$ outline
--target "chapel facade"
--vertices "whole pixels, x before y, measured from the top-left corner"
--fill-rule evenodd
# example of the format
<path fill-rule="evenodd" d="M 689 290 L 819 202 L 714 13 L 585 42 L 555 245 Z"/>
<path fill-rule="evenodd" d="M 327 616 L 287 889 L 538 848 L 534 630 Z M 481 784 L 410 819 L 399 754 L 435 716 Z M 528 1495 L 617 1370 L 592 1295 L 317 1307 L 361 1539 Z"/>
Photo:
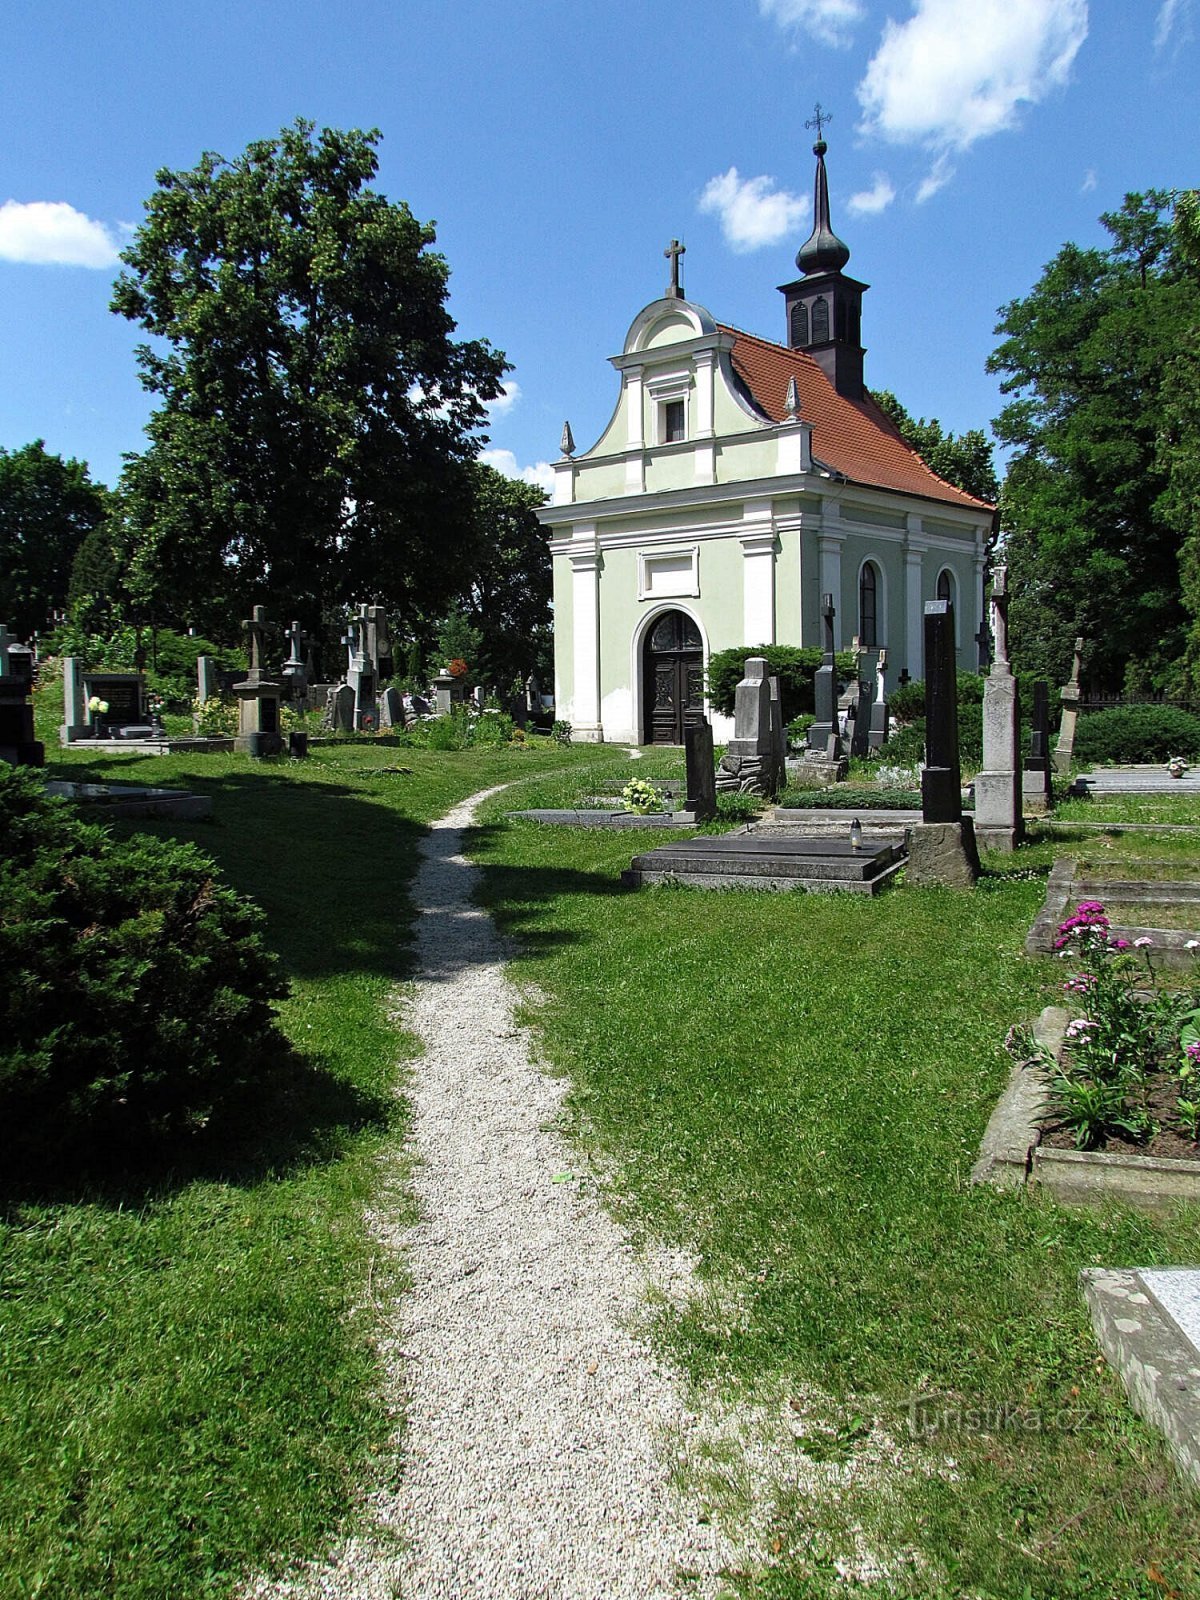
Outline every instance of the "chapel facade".
<path fill-rule="evenodd" d="M 705 697 L 705 669 L 711 652 L 736 646 L 821 644 L 821 595 L 833 595 L 837 648 L 860 642 L 870 676 L 880 647 L 888 648 L 889 678 L 923 676 L 923 606 L 928 599 L 953 600 L 960 670 L 977 669 L 985 564 L 995 509 L 941 479 L 910 449 L 864 387 L 860 303 L 868 286 L 843 272 L 851 253 L 830 227 L 824 139 L 817 138 L 813 232 L 795 257 L 801 276 L 782 286 L 785 340 L 778 344 L 720 323 L 682 292 L 677 242 L 670 247 L 671 281 L 664 295 L 639 311 L 613 364 L 621 383 L 615 411 L 597 444 L 578 455 L 566 427 L 550 505 L 539 510 L 553 557 L 556 709 L 580 740 L 681 744 L 685 721 L 708 714 L 719 742 L 732 735 L 732 721 L 713 714 Z"/>

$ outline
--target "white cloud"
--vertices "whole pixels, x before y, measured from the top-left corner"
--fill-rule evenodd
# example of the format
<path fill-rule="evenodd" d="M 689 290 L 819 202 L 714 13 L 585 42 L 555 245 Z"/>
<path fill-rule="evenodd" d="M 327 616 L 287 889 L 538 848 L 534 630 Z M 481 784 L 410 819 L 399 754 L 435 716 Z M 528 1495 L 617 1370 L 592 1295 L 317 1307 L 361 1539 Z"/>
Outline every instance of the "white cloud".
<path fill-rule="evenodd" d="M 550 463 L 541 460 L 532 466 L 519 467 L 514 452 L 506 449 L 487 449 L 480 453 L 479 460 L 505 476 L 515 480 L 539 486 L 548 493 L 552 493 L 554 485 L 554 472 Z"/>
<path fill-rule="evenodd" d="M 781 27 L 805 31 L 821 42 L 836 46 L 848 44 L 850 31 L 866 15 L 862 0 L 759 0 L 760 13 L 778 23 Z"/>
<path fill-rule="evenodd" d="M 0 258 L 28 264 L 56 264 L 103 268 L 114 266 L 118 259 L 118 245 L 109 229 L 64 202 L 39 201 L 23 203 L 8 199 L 0 208 Z"/>
<path fill-rule="evenodd" d="M 847 202 L 847 209 L 854 215 L 873 215 L 882 212 L 894 201 L 896 192 L 894 187 L 885 173 L 877 172 L 873 175 L 873 184 L 870 189 L 857 192 L 851 195 Z"/>
<path fill-rule="evenodd" d="M 1086 38 L 1088 26 L 1087 0 L 914 0 L 915 14 L 902 25 L 888 20 L 879 46 L 858 89 L 866 130 L 897 144 L 917 143 L 939 152 L 963 152 L 980 139 L 1014 126 L 1020 104 L 1034 104 L 1067 81 L 1074 58 Z"/>
<path fill-rule="evenodd" d="M 711 178 L 699 198 L 700 212 L 718 215 L 725 240 L 735 252 L 744 253 L 778 242 L 799 226 L 809 211 L 808 201 L 776 188 L 774 180 L 765 175 L 743 180 L 733 166 L 726 173 Z"/>
<path fill-rule="evenodd" d="M 1162 0 L 1156 22 L 1154 45 L 1156 51 L 1162 50 L 1166 46 L 1177 23 L 1181 25 L 1182 38 L 1190 37 L 1191 30 L 1189 25 L 1193 0 Z"/>
<path fill-rule="evenodd" d="M 947 156 L 943 154 L 937 158 L 929 172 L 921 182 L 917 189 L 915 199 L 918 204 L 925 203 L 949 183 L 955 171 Z"/>
<path fill-rule="evenodd" d="M 502 384 L 500 397 L 487 403 L 489 419 L 493 420 L 507 415 L 521 397 L 521 390 L 519 384 L 515 380 Z"/>
<path fill-rule="evenodd" d="M 1094 191 L 1097 187 L 1098 181 L 1095 169 L 1089 168 L 1085 172 L 1080 191 L 1081 194 L 1086 194 Z"/>

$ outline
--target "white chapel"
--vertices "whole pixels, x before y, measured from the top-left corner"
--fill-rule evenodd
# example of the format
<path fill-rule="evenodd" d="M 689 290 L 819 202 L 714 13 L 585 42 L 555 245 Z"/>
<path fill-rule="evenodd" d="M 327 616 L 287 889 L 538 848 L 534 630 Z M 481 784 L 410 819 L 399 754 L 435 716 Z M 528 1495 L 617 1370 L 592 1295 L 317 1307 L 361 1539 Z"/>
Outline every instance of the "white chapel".
<path fill-rule="evenodd" d="M 711 651 L 764 644 L 819 645 L 821 596 L 833 595 L 838 649 L 858 638 L 869 674 L 879 648 L 887 647 L 890 683 L 902 671 L 922 677 L 922 617 L 926 599 L 953 600 L 960 670 L 976 670 L 986 550 L 994 528 L 995 509 L 936 476 L 906 443 L 864 387 L 860 318 L 864 284 L 843 272 L 850 252 L 830 227 L 824 139 L 817 138 L 813 232 L 795 257 L 802 276 L 781 287 L 786 342 L 775 343 L 718 322 L 680 288 L 679 246 L 672 242 L 670 286 L 633 319 L 620 354 L 610 358 L 621 380 L 615 410 L 598 443 L 579 455 L 566 428 L 551 503 L 538 513 L 549 535 L 554 575 L 556 707 L 578 740 L 681 744 L 685 719 L 708 713 L 718 742 L 732 735 L 732 723 L 712 713 L 705 700 L 705 667 Z"/>

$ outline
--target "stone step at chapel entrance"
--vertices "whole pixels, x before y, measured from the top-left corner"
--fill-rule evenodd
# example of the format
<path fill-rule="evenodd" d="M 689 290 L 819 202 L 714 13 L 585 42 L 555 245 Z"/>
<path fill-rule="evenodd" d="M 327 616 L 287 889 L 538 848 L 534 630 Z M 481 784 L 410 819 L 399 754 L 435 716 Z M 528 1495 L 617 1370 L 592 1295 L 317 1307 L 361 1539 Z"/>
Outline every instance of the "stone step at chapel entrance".
<path fill-rule="evenodd" d="M 647 743 L 680 745 L 684 742 L 684 727 L 700 721 L 704 714 L 703 648 L 699 631 L 693 620 L 681 611 L 670 611 L 659 617 L 649 631 L 643 647 L 643 736 Z"/>

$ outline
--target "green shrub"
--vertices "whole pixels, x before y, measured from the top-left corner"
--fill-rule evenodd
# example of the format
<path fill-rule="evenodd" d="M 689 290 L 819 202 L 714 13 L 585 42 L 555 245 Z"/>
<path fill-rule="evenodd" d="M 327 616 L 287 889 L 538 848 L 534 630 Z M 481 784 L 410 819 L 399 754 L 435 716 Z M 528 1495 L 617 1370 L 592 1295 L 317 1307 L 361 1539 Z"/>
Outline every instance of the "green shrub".
<path fill-rule="evenodd" d="M 723 715 L 733 715 L 736 689 L 744 674 L 746 658 L 761 655 L 768 661 L 768 675 L 779 677 L 783 722 L 788 724 L 801 714 L 815 712 L 813 678 L 823 659 L 821 650 L 773 645 L 737 646 L 710 655 L 707 672 L 708 693 L 713 709 Z M 840 684 L 852 677 L 855 670 L 855 658 L 852 652 L 842 651 L 835 658 Z"/>
<path fill-rule="evenodd" d="M 269 1002 L 286 991 L 273 957 L 262 944 L 260 910 L 217 880 L 215 866 L 192 846 L 143 836 L 116 843 L 104 828 L 83 822 L 65 803 L 48 799 L 34 774 L 0 765 L 0 836 L 7 842 L 0 873 L 0 1167 L 57 1157 L 126 1159 L 149 1142 L 203 1126 L 219 1103 L 277 1063 L 286 1047 Z"/>
<path fill-rule="evenodd" d="M 1079 718 L 1074 745 L 1074 759 L 1079 762 L 1121 763 L 1164 762 L 1173 754 L 1193 759 L 1200 755 L 1200 717 L 1168 704 L 1120 707 L 1084 714 Z"/>
<path fill-rule="evenodd" d="M 913 680 L 905 684 L 888 689 L 887 698 L 890 712 L 895 719 L 906 723 L 925 717 L 925 680 Z M 957 676 L 957 699 L 959 707 L 982 704 L 985 678 L 978 674 L 959 672 Z"/>

